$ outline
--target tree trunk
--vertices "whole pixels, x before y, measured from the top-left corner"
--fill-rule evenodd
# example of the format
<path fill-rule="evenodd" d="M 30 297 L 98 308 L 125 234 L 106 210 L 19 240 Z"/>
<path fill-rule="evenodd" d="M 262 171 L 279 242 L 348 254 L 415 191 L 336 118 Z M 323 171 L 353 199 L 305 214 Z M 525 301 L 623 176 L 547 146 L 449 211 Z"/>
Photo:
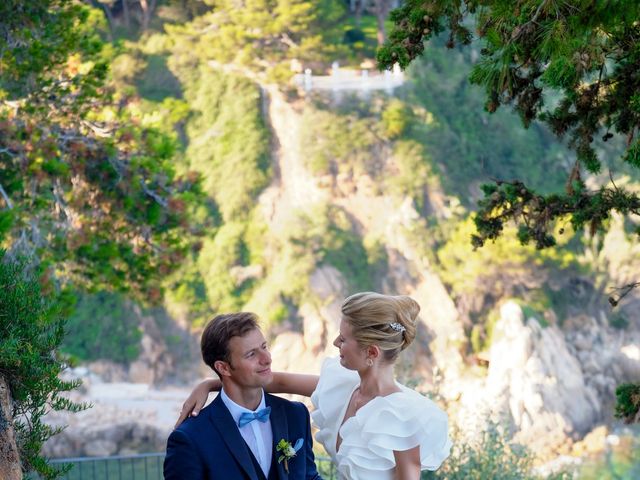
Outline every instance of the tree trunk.
<path fill-rule="evenodd" d="M 366 0 L 355 0 L 355 6 L 354 10 L 355 16 L 355 25 L 359 28 L 361 25 L 361 19 L 363 11 L 364 5 L 364 1 Z"/>
<path fill-rule="evenodd" d="M 378 26 L 377 31 L 377 36 L 378 46 L 382 46 L 386 40 L 386 34 L 384 22 L 385 18 L 385 16 L 381 16 L 380 14 L 377 14 L 377 22 Z"/>
<path fill-rule="evenodd" d="M 373 4 L 373 9 L 377 18 L 377 35 L 378 45 L 381 46 L 386 40 L 386 36 L 385 21 L 387 16 L 392 8 L 393 0 L 374 0 Z"/>
<path fill-rule="evenodd" d="M 123 12 L 125 26 L 127 30 L 130 30 L 131 24 L 131 20 L 128 2 L 128 0 L 122 0 Z"/>
<path fill-rule="evenodd" d="M 93 7 L 99 8 L 103 10 L 105 14 L 109 28 L 109 41 L 113 41 L 113 37 L 114 21 L 113 14 L 111 10 L 113 3 L 109 3 L 103 2 L 96 0 L 90 0 Z"/>
<path fill-rule="evenodd" d="M 142 20 L 142 30 L 144 31 L 148 29 L 153 13 L 155 9 L 157 0 L 140 0 L 140 4 L 142 11 L 143 15 Z"/>
<path fill-rule="evenodd" d="M 15 435 L 12 422 L 12 417 L 11 398 L 8 386 L 2 376 L 0 376 L 0 479 L 5 480 L 22 480 L 21 464 L 15 439 Z"/>

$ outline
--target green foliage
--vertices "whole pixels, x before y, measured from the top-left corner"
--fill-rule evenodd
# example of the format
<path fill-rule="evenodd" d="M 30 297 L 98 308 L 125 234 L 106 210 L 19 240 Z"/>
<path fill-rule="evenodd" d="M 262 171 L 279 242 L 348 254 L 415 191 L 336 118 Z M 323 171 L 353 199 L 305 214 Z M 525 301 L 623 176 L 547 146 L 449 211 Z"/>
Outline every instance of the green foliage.
<path fill-rule="evenodd" d="M 411 197 L 420 211 L 424 210 L 426 190 L 430 187 L 439 188 L 439 179 L 432 171 L 432 161 L 422 144 L 413 140 L 398 140 L 393 147 L 393 166 L 395 171 L 384 179 L 388 191 L 400 198 L 407 196 Z"/>
<path fill-rule="evenodd" d="M 383 134 L 390 139 L 395 139 L 401 136 L 407 129 L 408 125 L 411 121 L 412 112 L 405 103 L 397 99 L 392 99 L 386 106 L 382 113 Z"/>
<path fill-rule="evenodd" d="M 378 20 L 375 15 L 365 13 L 359 16 L 351 15 L 342 18 L 343 22 L 342 27 L 342 43 L 349 48 L 349 63 L 355 66 L 359 64 L 362 59 L 370 59 L 375 57 L 376 50 L 378 46 Z M 384 22 L 386 32 L 390 30 L 392 25 L 389 21 Z"/>
<path fill-rule="evenodd" d="M 64 320 L 60 315 L 60 306 L 43 295 L 39 281 L 29 269 L 24 261 L 17 261 L 7 258 L 4 251 L 0 251 L 0 373 L 8 383 L 13 404 L 13 419 L 23 470 L 27 472 L 34 472 L 46 479 L 55 479 L 64 472 L 49 465 L 40 454 L 41 447 L 47 439 L 59 432 L 61 428 L 48 426 L 41 421 L 47 412 L 63 410 L 78 411 L 86 407 L 67 400 L 62 394 L 77 387 L 80 382 L 60 380 L 59 376 L 66 367 L 66 362 L 57 351 L 64 335 Z"/>
<path fill-rule="evenodd" d="M 588 460 L 581 465 L 577 472 L 577 478 L 584 480 L 634 480 L 640 476 L 640 439 L 636 430 L 631 432 L 631 435 L 619 435 L 619 444 L 615 446 L 609 446 L 601 456 Z"/>
<path fill-rule="evenodd" d="M 617 314 L 612 314 L 609 318 L 609 323 L 612 327 L 617 329 L 622 330 L 626 329 L 629 325 L 629 321 L 624 313 L 620 312 L 615 313 Z"/>
<path fill-rule="evenodd" d="M 537 249 L 543 249 L 556 245 L 557 235 L 553 230 L 561 220 L 569 220 L 574 230 L 579 231 L 587 226 L 591 235 L 606 229 L 604 225 L 614 211 L 626 215 L 640 215 L 640 196 L 624 189 L 603 187 L 596 191 L 588 191 L 582 181 L 576 181 L 570 186 L 566 194 L 553 194 L 546 196 L 540 195 L 528 188 L 520 181 L 508 182 L 496 181 L 496 187 L 485 187 L 485 198 L 479 202 L 480 208 L 475 218 L 477 233 L 472 236 L 473 247 L 482 247 L 487 240 L 494 240 L 500 236 L 507 222 L 514 220 L 519 223 L 518 238 L 522 244 L 534 243 Z M 565 230 L 561 228 L 557 233 L 562 234 Z"/>
<path fill-rule="evenodd" d="M 315 304 L 318 300 L 310 289 L 309 278 L 316 269 L 324 265 L 331 265 L 343 275 L 350 290 L 362 290 L 375 288 L 375 278 L 382 276 L 387 262 L 384 246 L 373 238 L 360 239 L 353 231 L 353 226 L 342 210 L 324 205 L 319 205 L 313 210 L 302 212 L 292 212 L 292 216 L 275 232 L 268 234 L 261 227 L 252 232 L 250 227 L 245 233 L 243 239 L 253 265 L 262 265 L 261 273 L 237 299 L 244 303 L 243 309 L 259 312 L 268 325 L 276 324 L 295 313 L 295 308 L 308 303 Z M 262 248 L 269 254 L 267 263 Z M 236 266 L 243 264 L 236 259 Z M 256 225 L 255 219 L 248 225 Z"/>
<path fill-rule="evenodd" d="M 386 263 L 386 257 L 374 242 L 369 243 L 369 249 L 365 248 L 362 240 L 353 231 L 353 226 L 344 211 L 336 207 L 322 205 L 318 205 L 316 209 L 308 213 L 301 214 L 296 218 L 294 230 L 289 233 L 289 241 L 299 249 L 305 248 L 311 256 L 315 265 L 327 263 L 339 270 L 344 276 L 348 283 L 349 291 L 357 291 L 372 290 L 374 286 L 374 270 Z"/>
<path fill-rule="evenodd" d="M 215 200 L 225 222 L 244 217 L 252 210 L 254 200 L 266 185 L 270 177 L 269 144 L 267 131 L 261 112 L 262 97 L 255 85 L 248 80 L 238 76 L 221 74 L 204 65 L 198 71 L 198 77 L 192 80 L 182 77 L 186 85 L 185 97 L 191 106 L 191 114 L 186 124 L 186 131 L 189 143 L 186 154 L 191 168 L 201 173 L 204 192 Z"/>
<path fill-rule="evenodd" d="M 142 97 L 157 101 L 161 101 L 168 97 L 174 97 L 179 98 L 182 92 L 182 89 L 179 81 L 167 66 L 167 60 L 165 55 L 153 54 L 146 57 L 146 67 L 142 73 L 138 81 L 137 90 Z"/>
<path fill-rule="evenodd" d="M 70 52 L 80 51 L 86 53 L 94 52 L 100 48 L 99 39 L 87 29 L 83 28 L 83 24 L 90 23 L 91 11 L 73 0 L 35 0 L 27 2 L 20 0 L 6 0 L 0 7 L 0 14 L 3 21 L 3 40 L 0 44 L 0 92 L 4 91 L 11 97 L 18 98 L 41 87 L 43 83 L 50 84 L 53 77 L 50 67 L 64 64 L 67 60 Z M 93 75 L 100 69 L 97 65 Z"/>
<path fill-rule="evenodd" d="M 440 479 L 455 480 L 480 479 L 505 480 L 535 480 L 540 478 L 531 472 L 533 458 L 524 446 L 519 445 L 509 442 L 496 425 L 491 424 L 481 435 L 477 442 L 461 442 L 455 441 L 452 454 L 436 472 L 423 472 L 421 479 L 426 480 Z M 572 478 L 568 472 L 560 472 L 545 478 L 559 480 Z"/>
<path fill-rule="evenodd" d="M 189 55 L 195 55 L 204 61 L 213 60 L 222 64 L 233 64 L 264 75 L 271 79 L 288 80 L 292 74 L 290 63 L 292 59 L 303 63 L 321 61 L 342 49 L 333 40 L 340 35 L 340 19 L 345 9 L 345 5 L 337 0 L 324 0 L 317 2 L 306 0 L 255 0 L 242 4 L 229 0 L 216 1 L 215 8 L 185 25 L 166 28 L 170 33 L 189 36 L 195 44 Z"/>
<path fill-rule="evenodd" d="M 100 292 L 95 294 L 81 296 L 73 312 L 69 317 L 66 323 L 66 333 L 61 350 L 83 361 L 91 361 L 103 359 L 126 364 L 136 360 L 140 352 L 140 340 L 142 336 L 142 332 L 136 322 L 139 316 L 134 309 L 132 304 L 121 295 L 107 292 Z"/>
<path fill-rule="evenodd" d="M 375 164 L 374 146 L 377 140 L 374 130 L 376 122 L 374 118 L 356 113 L 343 114 L 323 109 L 306 108 L 304 112 L 301 127 L 301 145 L 305 146 L 304 161 L 311 172 L 316 175 L 325 175 L 334 172 L 352 172 L 357 175 L 372 171 Z"/>
<path fill-rule="evenodd" d="M 232 267 L 246 265 L 244 237 L 245 227 L 242 223 L 234 222 L 226 222 L 218 231 L 215 236 L 204 240 L 202 249 L 198 258 L 198 267 L 202 275 L 206 289 L 208 301 L 216 312 L 226 312 L 239 310 L 243 303 L 242 292 L 248 286 L 238 282 L 231 272 Z"/>
<path fill-rule="evenodd" d="M 447 234 L 446 239 L 437 249 L 436 255 L 440 266 L 440 273 L 443 280 L 457 293 L 473 290 L 488 277 L 499 272 L 503 276 L 522 272 L 528 269 L 533 265 L 551 265 L 562 270 L 570 267 L 577 267 L 577 259 L 575 254 L 568 248 L 539 252 L 531 246 L 521 247 L 516 239 L 511 236 L 500 237 L 489 243 L 482 249 L 473 251 L 473 246 L 469 244 L 469 240 L 474 233 L 475 228 L 472 217 L 468 217 L 463 221 L 456 224 L 453 230 Z"/>
<path fill-rule="evenodd" d="M 185 257 L 180 267 L 167 278 L 165 283 L 164 305 L 171 317 L 182 320 L 186 320 L 188 324 L 199 325 L 204 325 L 211 315 L 211 309 L 208 301 L 205 283 L 197 262 L 198 256 L 203 244 L 199 244 L 197 249 Z"/>
<path fill-rule="evenodd" d="M 432 170 L 432 161 L 427 149 L 430 145 L 413 139 L 412 133 L 416 123 L 415 115 L 407 103 L 400 100 L 381 97 L 363 106 L 355 99 L 338 109 L 332 109 L 318 101 L 314 107 L 308 106 L 304 112 L 301 128 L 301 144 L 305 146 L 304 160 L 310 171 L 316 175 L 343 174 L 352 179 L 365 174 L 371 177 L 381 190 L 402 199 L 409 195 L 421 210 L 425 205 L 425 195 L 428 187 L 439 187 L 439 180 Z"/>
<path fill-rule="evenodd" d="M 471 51 L 447 50 L 440 39 L 433 39 L 428 43 L 429 53 L 428 58 L 416 60 L 409 72 L 413 80 L 408 102 L 414 105 L 423 107 L 428 113 L 415 116 L 411 137 L 422 143 L 431 157 L 438 161 L 434 163 L 446 191 L 459 197 L 464 205 L 470 206 L 480 182 L 495 178 L 510 179 L 519 178 L 543 192 L 551 192 L 563 187 L 566 176 L 566 168 L 561 160 L 569 154 L 559 143 L 555 142 L 549 131 L 538 124 L 532 124 L 528 130 L 523 130 L 513 113 L 503 110 L 489 116 L 483 112 L 484 95 L 480 87 L 469 84 L 468 79 L 476 52 Z"/>
<path fill-rule="evenodd" d="M 502 233 L 504 221 L 510 219 L 524 226 L 519 235 L 522 242 L 534 241 L 539 249 L 556 245 L 551 231 L 556 223 L 570 215 L 575 229 L 588 224 L 593 234 L 614 210 L 629 215 L 640 215 L 640 199 L 635 192 L 618 188 L 615 184 L 590 193 L 573 185 L 581 183 L 581 169 L 585 168 L 591 173 L 600 172 L 603 153 L 596 150 L 596 138 L 603 134 L 602 141 L 607 142 L 616 134 L 628 140 L 622 159 L 631 165 L 637 165 L 638 142 L 633 139 L 640 125 L 637 96 L 640 84 L 636 73 L 640 67 L 640 51 L 637 47 L 640 31 L 637 21 L 640 11 L 639 3 L 631 1 L 619 2 L 614 6 L 606 4 L 544 4 L 522 0 L 508 5 L 499 0 L 483 3 L 481 9 L 476 1 L 436 2 L 425 3 L 418 0 L 410 0 L 390 15 L 395 25 L 389 41 L 378 53 L 381 68 L 390 68 L 396 61 L 403 69 L 424 52 L 424 41 L 445 31 L 449 33 L 447 47 L 471 44 L 475 33 L 483 40 L 480 59 L 469 76 L 469 80 L 486 88 L 486 108 L 490 112 L 495 112 L 500 105 L 512 105 L 527 128 L 535 120 L 544 121 L 557 138 L 569 137 L 569 145 L 576 153 L 576 161 L 567 181 L 567 192 L 563 195 L 538 195 L 519 180 L 510 183 L 523 193 L 510 195 L 503 182 L 497 182 L 500 189 L 481 203 L 477 224 L 478 234 L 473 240 L 475 246 L 482 246 L 487 239 L 494 239 Z"/>
<path fill-rule="evenodd" d="M 620 384 L 616 389 L 617 404 L 615 410 L 615 417 L 625 420 L 628 423 L 637 422 L 640 411 L 640 384 Z"/>
<path fill-rule="evenodd" d="M 469 344 L 471 351 L 476 354 L 483 352 L 488 351 L 492 345 L 494 328 L 496 323 L 500 317 L 499 309 L 493 308 L 487 315 L 483 315 L 478 318 L 474 318 L 475 322 L 474 322 L 468 335 L 469 339 Z"/>
<path fill-rule="evenodd" d="M 349 284 L 350 291 L 368 291 L 373 290 L 374 278 L 370 275 L 370 271 L 367 252 L 359 236 L 353 232 L 350 225 L 344 225 L 345 217 L 341 217 L 339 222 L 331 222 L 327 229 L 326 234 L 320 254 L 321 260 L 336 267 L 345 277 Z"/>
<path fill-rule="evenodd" d="M 541 323 L 542 327 L 548 326 L 548 324 L 545 320 L 544 315 L 544 311 L 530 305 L 524 302 L 521 306 L 523 313 L 524 319 L 534 318 Z"/>
<path fill-rule="evenodd" d="M 117 56 L 111 61 L 110 75 L 113 82 L 120 90 L 133 83 L 137 76 L 141 74 L 146 69 L 146 62 L 135 52 L 128 52 Z"/>
<path fill-rule="evenodd" d="M 627 151 L 624 157 L 624 161 L 636 168 L 640 168 L 640 140 L 636 140 Z"/>
<path fill-rule="evenodd" d="M 18 9 L 6 32 L 12 48 L 3 45 L 0 74 L 0 139 L 0 182 L 12 204 L 11 226 L 4 235 L 3 244 L 7 246 L 17 244 L 39 261 L 55 266 L 55 273 L 61 282 L 82 282 L 85 288 L 129 290 L 147 299 L 158 300 L 160 295 L 153 277 L 172 269 L 190 240 L 186 202 L 200 202 L 197 176 L 175 174 L 172 159 L 177 149 L 174 139 L 158 129 L 142 127 L 133 110 L 122 108 L 127 101 L 115 105 L 106 83 L 109 52 L 103 52 L 99 33 L 105 26 L 101 13 L 74 2 L 37 0 L 24 9 L 11 2 L 7 5 Z M 28 177 L 30 182 L 16 181 Z"/>

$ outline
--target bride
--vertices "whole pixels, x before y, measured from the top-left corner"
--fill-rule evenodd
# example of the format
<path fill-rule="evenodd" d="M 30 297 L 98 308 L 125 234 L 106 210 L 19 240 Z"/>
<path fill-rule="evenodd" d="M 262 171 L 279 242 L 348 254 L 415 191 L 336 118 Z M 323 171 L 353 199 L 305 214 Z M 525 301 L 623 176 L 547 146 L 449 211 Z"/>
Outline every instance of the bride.
<path fill-rule="evenodd" d="M 342 317 L 339 333 L 333 344 L 339 349 L 339 357 L 324 360 L 320 376 L 283 373 L 274 373 L 274 380 L 266 387 L 269 393 L 288 393 L 310 396 L 315 409 L 310 415 L 317 429 L 316 440 L 322 444 L 332 459 L 341 480 L 398 479 L 420 479 L 420 470 L 436 470 L 449 454 L 451 443 L 448 434 L 448 421 L 446 413 L 433 402 L 407 387 L 395 381 L 393 371 L 394 363 L 400 352 L 411 344 L 416 334 L 416 319 L 421 307 L 408 296 L 392 296 L 369 292 L 355 294 L 347 298 L 342 305 Z M 190 415 L 196 416 L 205 403 L 209 392 L 220 390 L 220 382 L 214 378 L 200 383 L 185 402 L 178 423 Z"/>

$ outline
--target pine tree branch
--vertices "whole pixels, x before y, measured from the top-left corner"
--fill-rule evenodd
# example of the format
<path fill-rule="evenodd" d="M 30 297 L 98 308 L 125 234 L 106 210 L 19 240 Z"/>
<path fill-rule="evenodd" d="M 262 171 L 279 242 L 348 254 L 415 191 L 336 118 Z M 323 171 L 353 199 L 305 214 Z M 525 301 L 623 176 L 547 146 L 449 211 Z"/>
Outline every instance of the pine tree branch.
<path fill-rule="evenodd" d="M 0 193 L 4 199 L 6 204 L 7 204 L 8 209 L 13 209 L 13 204 L 12 202 L 2 185 L 0 183 Z"/>
<path fill-rule="evenodd" d="M 608 299 L 608 301 L 612 307 L 616 307 L 624 297 L 628 295 L 632 291 L 636 288 L 640 288 L 640 281 L 634 282 L 621 287 L 615 287 L 610 290 L 620 292 L 617 297 L 611 296 Z"/>
<path fill-rule="evenodd" d="M 574 229 L 578 230 L 588 226 L 592 234 L 601 227 L 602 223 L 614 210 L 626 215 L 640 215 L 640 197 L 636 194 L 620 188 L 614 184 L 613 188 L 602 188 L 597 191 L 589 191 L 584 188 L 584 184 L 576 179 L 573 189 L 565 195 L 555 194 L 544 196 L 533 191 L 519 181 L 507 182 L 497 180 L 494 185 L 482 185 L 486 197 L 478 203 L 480 207 L 474 220 L 478 234 L 472 236 L 472 243 L 475 248 L 483 246 L 486 241 L 497 239 L 502 233 L 505 223 L 512 221 L 519 225 L 518 238 L 523 245 L 533 241 L 539 250 L 556 244 L 553 234 L 553 226 L 561 218 L 569 216 Z"/>
<path fill-rule="evenodd" d="M 15 152 L 7 148 L 0 148 L 0 153 L 4 153 L 10 155 L 10 156 L 15 158 L 18 154 Z"/>
<path fill-rule="evenodd" d="M 159 195 L 147 187 L 147 185 L 145 184 L 143 179 L 140 179 L 140 184 L 142 188 L 145 193 L 146 194 L 152 198 L 160 205 L 165 208 L 167 208 L 168 204 L 167 200 L 163 198 Z"/>

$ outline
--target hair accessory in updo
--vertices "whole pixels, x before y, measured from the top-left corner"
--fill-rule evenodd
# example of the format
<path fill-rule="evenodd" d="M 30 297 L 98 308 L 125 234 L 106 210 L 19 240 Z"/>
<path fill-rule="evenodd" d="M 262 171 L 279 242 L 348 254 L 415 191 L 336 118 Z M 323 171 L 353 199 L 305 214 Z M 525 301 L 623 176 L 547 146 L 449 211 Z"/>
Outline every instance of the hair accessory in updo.
<path fill-rule="evenodd" d="M 391 328 L 397 332 L 405 332 L 406 330 L 406 328 L 401 324 L 397 322 L 393 322 L 389 323 L 389 325 Z"/>

